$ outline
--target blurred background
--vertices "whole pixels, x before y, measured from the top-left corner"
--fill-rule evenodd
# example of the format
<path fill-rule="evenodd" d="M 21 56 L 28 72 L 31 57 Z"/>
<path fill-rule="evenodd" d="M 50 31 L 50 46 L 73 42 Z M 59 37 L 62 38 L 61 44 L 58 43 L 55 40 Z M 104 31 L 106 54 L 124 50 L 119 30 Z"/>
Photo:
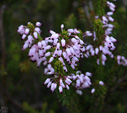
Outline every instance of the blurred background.
<path fill-rule="evenodd" d="M 96 61 L 92 58 L 88 59 L 83 59 L 80 64 L 81 64 L 80 68 L 84 73 L 87 71 L 94 73 L 92 80 L 99 79 L 104 81 L 105 85 L 103 90 L 98 90 L 99 93 L 95 94 L 90 94 L 90 89 L 83 90 L 84 94 L 82 96 L 76 95 L 73 99 L 74 104 L 76 98 L 78 101 L 77 108 L 81 110 L 74 111 L 73 106 L 70 108 L 63 106 L 57 97 L 56 92 L 53 93 L 42 84 L 46 78 L 43 73 L 43 66 L 37 68 L 35 63 L 30 62 L 27 56 L 29 51 L 23 51 L 21 50 L 23 43 L 21 40 L 21 36 L 17 33 L 18 26 L 22 25 L 26 25 L 29 21 L 35 24 L 39 20 L 42 24 L 41 31 L 42 29 L 42 38 L 48 35 L 48 30 L 51 29 L 59 33 L 61 24 L 65 24 L 65 28 L 77 28 L 83 30 L 81 31 L 92 30 L 93 28 L 92 22 L 91 18 L 96 15 L 96 0 L 0 0 L 0 107 L 5 106 L 8 108 L 8 113 L 71 113 L 69 112 L 77 113 L 75 112 L 84 113 L 127 113 L 127 67 L 118 66 L 116 62 L 109 58 L 108 63 L 107 61 L 105 67 L 101 66 L 101 65 L 97 67 Z M 127 0 L 119 0 L 115 3 L 117 6 L 116 11 L 114 15 L 116 28 L 114 30 L 113 35 L 118 41 L 116 45 L 117 49 L 113 54 L 119 54 L 125 56 L 127 59 L 127 10 L 126 12 L 127 4 Z"/>

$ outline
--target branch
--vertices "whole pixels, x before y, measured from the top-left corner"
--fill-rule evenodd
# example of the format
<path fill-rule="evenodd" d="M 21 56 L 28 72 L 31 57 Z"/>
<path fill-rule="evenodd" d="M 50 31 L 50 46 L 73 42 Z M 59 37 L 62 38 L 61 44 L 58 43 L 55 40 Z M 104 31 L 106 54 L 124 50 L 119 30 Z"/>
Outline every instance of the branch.
<path fill-rule="evenodd" d="M 4 10 L 6 7 L 6 5 L 2 5 L 0 8 L 0 33 L 1 47 L 2 51 L 1 56 L 1 68 L 4 73 L 5 68 L 5 60 L 6 58 L 5 55 L 6 57 L 5 52 L 5 43 L 4 34 L 3 21 L 3 16 Z M 4 77 L 2 77 L 1 82 L 1 88 L 2 90 L 0 91 L 3 92 L 4 88 L 4 82 L 5 84 Z M 4 95 L 2 95 L 2 97 L 3 103 L 0 104 L 4 104 Z M 5 74 L 3 73 L 2 73 L 3 76 Z M 2 94 L 3 94 L 4 93 L 2 93 Z"/>
<path fill-rule="evenodd" d="M 0 8 L 0 36 L 1 40 L 0 38 L 1 42 L 2 54 L 1 61 L 2 59 L 1 63 L 4 68 L 5 66 L 5 60 L 6 59 L 5 55 L 6 57 L 5 52 L 5 43 L 4 32 L 3 21 L 3 17 L 4 9 L 7 7 L 4 5 L 3 4 Z"/>
<path fill-rule="evenodd" d="M 9 101 L 17 107 L 20 107 L 18 108 L 23 109 L 22 103 L 21 103 L 16 100 L 13 100 L 15 99 L 11 97 L 7 91 L 4 91 L 4 94 L 7 100 Z M 41 109 L 42 107 L 42 103 L 36 103 L 32 105 L 29 105 L 34 109 Z"/>

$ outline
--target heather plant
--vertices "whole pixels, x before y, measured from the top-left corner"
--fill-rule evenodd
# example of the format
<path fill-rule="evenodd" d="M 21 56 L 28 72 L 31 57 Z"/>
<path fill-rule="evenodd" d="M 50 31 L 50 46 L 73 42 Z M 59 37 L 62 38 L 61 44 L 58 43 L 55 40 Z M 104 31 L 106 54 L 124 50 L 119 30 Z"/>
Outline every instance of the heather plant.
<path fill-rule="evenodd" d="M 18 31 L 22 36 L 22 40 L 26 40 L 24 43 L 22 50 L 29 48 L 29 52 L 28 55 L 31 61 L 33 61 L 37 62 L 37 68 L 41 65 L 45 66 L 44 73 L 47 77 L 47 78 L 44 83 L 44 84 L 48 86 L 46 87 L 51 89 L 51 91 L 57 90 L 61 93 L 65 91 L 66 90 L 70 90 L 70 88 L 74 87 L 79 95 L 83 95 L 82 91 L 83 89 L 93 87 L 91 91 L 92 94 L 96 91 L 91 81 L 92 75 L 94 76 L 94 73 L 87 72 L 85 69 L 86 73 L 82 73 L 79 69 L 79 61 L 82 59 L 87 59 L 92 56 L 96 58 L 97 65 L 101 65 L 105 66 L 106 61 L 108 60 L 108 56 L 113 59 L 117 61 L 118 65 L 121 65 L 126 66 L 127 64 L 127 59 L 123 56 L 120 55 L 114 56 L 113 52 L 116 48 L 114 44 L 114 43 L 118 41 L 112 36 L 112 32 L 115 26 L 114 26 L 113 22 L 115 21 L 112 16 L 114 14 L 116 6 L 112 2 L 99 0 L 97 3 L 99 7 L 96 12 L 98 14 L 94 17 L 93 22 L 93 31 L 83 31 L 79 29 L 75 28 L 65 29 L 63 23 L 61 26 L 61 33 L 56 33 L 55 31 L 51 30 L 48 32 L 52 35 L 44 38 L 41 37 L 41 28 L 40 30 L 41 23 L 36 21 L 36 25 L 34 25 L 30 22 L 28 22 L 27 26 L 22 25 L 18 27 Z M 83 39 L 84 37 L 91 38 L 92 40 L 92 44 L 88 43 L 89 42 L 86 43 Z M 100 80 L 96 83 L 102 86 L 104 85 L 104 82 Z M 105 9 L 106 5 L 109 9 L 109 11 L 105 13 Z"/>
<path fill-rule="evenodd" d="M 57 19 L 62 20 L 62 16 L 65 15 L 61 13 L 63 11 L 60 6 L 57 6 L 57 4 L 49 4 L 46 8 L 47 0 L 41 0 L 43 1 L 38 0 L 38 7 L 34 13 L 40 12 L 48 12 L 47 9 L 53 7 L 49 5 L 56 5 L 58 12 L 57 10 L 56 20 L 54 20 L 54 25 L 52 26 L 45 26 L 46 20 L 38 18 L 34 18 L 34 22 L 30 22 L 25 25 L 20 25 L 17 30 L 21 37 L 23 43 L 22 50 L 23 52 L 21 56 L 19 52 L 20 51 L 19 44 L 15 43 L 11 43 L 11 47 L 14 50 L 9 51 L 9 55 L 14 57 L 12 61 L 8 62 L 8 66 L 10 70 L 15 68 L 15 71 L 11 74 L 15 76 L 19 74 L 18 78 L 24 78 L 18 73 L 20 72 L 28 77 L 34 82 L 32 83 L 26 80 L 26 83 L 31 84 L 35 84 L 35 91 L 32 89 L 32 85 L 28 91 L 36 92 L 37 90 L 36 101 L 38 102 L 42 101 L 43 105 L 39 111 L 44 113 L 49 112 L 53 112 L 56 110 L 53 108 L 48 108 L 47 105 L 49 106 L 53 96 L 48 97 L 43 93 L 47 92 L 43 89 L 41 89 L 42 92 L 41 97 L 45 98 L 50 102 L 45 104 L 43 99 L 38 101 L 39 98 L 38 93 L 41 90 L 37 87 L 49 88 L 46 90 L 49 91 L 50 95 L 54 95 L 55 98 L 56 96 L 61 103 L 66 106 L 69 111 L 73 113 L 87 112 L 90 113 L 97 113 L 108 110 L 111 111 L 109 106 L 107 105 L 110 103 L 114 103 L 107 97 L 111 97 L 111 95 L 116 95 L 111 98 L 113 99 L 117 95 L 119 97 L 115 91 L 121 82 L 125 79 L 124 75 L 126 75 L 126 64 L 127 66 L 126 52 L 120 48 L 122 47 L 118 38 L 122 36 L 121 32 L 117 35 L 118 26 L 117 21 L 120 21 L 120 19 L 117 20 L 113 18 L 121 12 L 116 8 L 115 4 L 118 3 L 114 0 L 106 1 L 108 0 L 99 0 L 95 1 L 87 0 L 83 0 L 81 9 L 78 7 L 80 19 L 75 17 L 79 14 L 76 12 L 71 13 L 65 20 L 61 21 L 61 27 L 57 27 L 60 23 Z M 18 104 L 18 107 L 23 108 L 23 112 L 29 112 L 38 113 L 38 108 L 33 105 L 28 104 L 33 102 L 33 98 L 27 100 L 21 99 L 21 104 Z M 18 69 L 18 64 L 21 58 L 24 53 L 28 53 L 28 59 L 22 62 L 21 60 L 20 66 L 20 71 Z M 118 112 L 123 113 L 125 110 L 124 105 L 119 104 L 117 105 Z M 66 8 L 70 1 L 65 2 L 62 0 L 59 1 L 59 5 L 66 4 Z M 74 2 L 73 5 L 76 9 L 78 2 Z M 20 92 L 23 88 L 22 84 L 18 89 Z M 27 60 L 29 59 L 33 62 L 36 62 L 32 64 Z M 31 17 L 30 19 L 25 19 L 25 24 L 26 20 L 33 21 Z M 15 91 L 10 84 L 11 91 Z M 38 75 L 36 75 L 36 72 L 40 74 L 40 80 Z M 17 55 L 12 53 L 17 51 L 18 51 Z M 109 108 L 109 109 L 104 110 L 104 106 L 106 106 L 105 108 Z M 41 8 L 41 4 L 43 4 L 44 8 Z M 115 103 L 119 103 L 121 101 L 116 102 L 116 99 L 114 102 Z M 63 111 L 66 112 L 65 106 Z M 17 65 L 12 63 L 17 62 Z M 36 83 L 38 80 L 39 86 Z M 114 108 L 113 113 L 116 111 Z M 39 20 L 40 22 L 35 22 Z M 126 49 L 126 46 L 123 47 Z M 39 85 L 42 84 L 45 86 Z M 89 6 L 85 4 L 89 4 Z M 60 12 L 61 14 L 57 13 Z M 120 52 L 123 51 L 123 53 Z"/>

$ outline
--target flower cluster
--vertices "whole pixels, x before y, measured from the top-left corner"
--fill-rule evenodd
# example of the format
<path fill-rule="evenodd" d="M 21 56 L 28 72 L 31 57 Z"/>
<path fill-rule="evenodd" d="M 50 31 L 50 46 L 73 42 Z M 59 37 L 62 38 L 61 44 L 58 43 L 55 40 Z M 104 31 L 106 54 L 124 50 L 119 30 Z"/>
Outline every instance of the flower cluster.
<path fill-rule="evenodd" d="M 75 74 L 71 74 L 71 77 L 74 82 L 75 80 L 75 83 L 73 83 L 73 86 L 77 89 L 76 92 L 81 95 L 82 93 L 81 89 L 82 91 L 82 89 L 90 87 L 91 83 L 92 85 L 91 81 L 89 77 L 90 77 L 93 75 L 89 72 L 84 73 L 86 74 L 82 74 L 81 71 L 77 71 L 76 74 L 75 76 Z"/>
<path fill-rule="evenodd" d="M 57 83 L 58 85 L 59 89 L 58 87 L 60 93 L 64 92 L 63 91 L 63 88 L 65 88 L 69 90 L 69 86 L 72 82 L 70 76 L 64 76 L 63 78 L 58 76 L 59 75 L 55 75 L 55 77 L 49 78 L 48 77 L 44 83 L 45 84 L 47 84 L 47 88 L 51 87 L 51 91 L 53 92 L 57 87 Z"/>
<path fill-rule="evenodd" d="M 120 65 L 127 66 L 127 59 L 123 56 L 117 55 L 117 63 Z"/>
<path fill-rule="evenodd" d="M 112 50 L 113 52 L 116 48 L 114 44 L 114 43 L 118 41 L 113 37 L 109 35 L 111 34 L 114 27 L 114 25 L 110 23 L 115 21 L 114 20 L 111 16 L 112 16 L 114 12 L 116 7 L 115 6 L 114 4 L 108 1 L 107 2 L 106 1 L 107 5 L 111 11 L 106 13 L 106 15 L 99 18 L 99 16 L 96 16 L 95 19 L 99 20 L 101 21 L 99 21 L 101 25 L 102 23 L 102 28 L 100 29 L 104 29 L 104 33 L 102 37 L 97 37 L 97 33 L 95 30 L 92 34 L 90 31 L 86 31 L 84 34 L 84 36 L 93 36 L 93 40 L 94 42 L 97 41 L 101 40 L 101 41 L 97 46 L 97 47 L 92 46 L 94 45 L 89 44 L 87 45 L 86 50 L 85 57 L 88 58 L 90 56 L 96 56 L 94 55 L 101 57 L 97 59 L 97 63 L 99 66 L 100 62 L 100 59 L 103 65 L 105 65 L 105 63 L 106 59 L 107 61 L 107 57 L 106 57 L 107 55 L 111 57 L 112 58 L 114 58 L 114 56 L 112 52 Z"/>
<path fill-rule="evenodd" d="M 56 32 L 50 30 L 51 35 L 50 37 L 46 37 L 45 40 L 48 44 L 49 42 L 52 47 L 53 49 L 54 47 L 54 51 L 49 53 L 49 58 L 48 63 L 52 63 L 55 58 L 58 58 L 60 62 L 61 61 L 63 65 L 63 69 L 67 72 L 68 72 L 66 65 L 65 61 L 66 62 L 68 62 L 68 63 L 71 67 L 71 68 L 75 70 L 76 65 L 77 67 L 77 63 L 78 63 L 80 58 L 83 58 L 83 53 L 85 50 L 84 44 L 85 44 L 76 34 L 80 33 L 81 32 L 76 29 L 68 29 L 68 31 L 63 30 L 63 25 L 61 25 L 62 32 L 61 34 L 55 33 Z"/>
<path fill-rule="evenodd" d="M 114 27 L 114 25 L 110 23 L 115 21 L 114 20 L 111 16 L 112 16 L 114 12 L 116 7 L 115 6 L 114 4 L 108 1 L 107 0 L 107 5 L 111 11 L 106 13 L 106 15 L 104 16 L 102 16 L 103 29 L 105 30 L 104 37 L 104 41 L 102 40 L 103 41 L 102 45 L 99 46 L 99 50 L 101 51 L 102 55 L 101 56 L 102 64 L 105 65 L 105 61 L 107 60 L 106 55 L 108 55 L 112 58 L 114 58 L 114 56 L 112 52 L 113 51 L 114 51 L 116 47 L 115 47 L 114 43 L 118 41 L 113 37 L 108 35 L 110 35 L 111 34 Z M 99 64 L 99 59 L 97 59 L 97 63 Z"/>
<path fill-rule="evenodd" d="M 81 73 L 81 71 L 78 71 L 78 66 L 80 59 L 84 58 L 88 58 L 90 56 L 97 56 L 97 63 L 99 66 L 100 62 L 100 60 L 104 66 L 107 59 L 107 55 L 111 57 L 112 58 L 114 58 L 113 52 L 116 48 L 114 44 L 117 40 L 114 37 L 110 36 L 115 25 L 111 24 L 115 20 L 110 16 L 112 16 L 116 8 L 114 4 L 108 1 L 106 3 L 109 8 L 111 11 L 106 13 L 106 15 L 101 17 L 97 16 L 96 15 L 95 20 L 100 23 L 98 24 L 102 27 L 99 29 L 103 30 L 103 34 L 100 36 L 96 30 L 92 32 L 88 31 L 82 33 L 82 31 L 75 28 L 76 29 L 70 29 L 66 30 L 65 31 L 63 23 L 61 26 L 61 33 L 56 33 L 55 31 L 51 30 L 49 31 L 51 35 L 42 39 L 40 35 L 41 31 L 39 27 L 41 26 L 41 22 L 37 22 L 35 26 L 32 23 L 28 22 L 27 26 L 23 26 L 23 25 L 19 26 L 18 31 L 16 31 L 22 35 L 22 40 L 26 40 L 24 43 L 22 50 L 29 48 L 29 53 L 28 55 L 31 61 L 33 61 L 37 62 L 37 67 L 38 67 L 42 64 L 42 62 L 45 67 L 44 72 L 45 75 L 49 75 L 50 77 L 45 80 L 44 85 L 47 85 L 47 88 L 50 88 L 52 92 L 56 89 L 58 88 L 59 92 L 62 93 L 64 88 L 65 89 L 69 90 L 70 89 L 70 85 L 76 88 L 76 92 L 80 95 L 82 94 L 82 89 L 90 87 L 92 85 L 90 77 L 93 75 L 89 72 L 84 73 L 86 74 Z M 117 64 L 127 66 L 127 59 L 125 59 L 125 57 L 117 55 Z M 83 41 L 83 37 L 89 37 L 87 36 L 93 37 L 93 42 L 98 44 L 91 45 L 93 44 L 87 44 Z M 103 81 L 99 81 L 99 85 L 104 85 Z M 93 94 L 95 91 L 94 87 L 91 91 Z"/>
<path fill-rule="evenodd" d="M 51 88 L 51 91 L 53 91 L 58 87 L 60 93 L 62 93 L 63 89 L 64 88 L 69 89 L 69 87 L 71 84 L 71 83 L 76 81 L 76 83 L 74 87 L 79 88 L 78 85 L 80 86 L 80 89 L 86 88 L 90 86 L 91 84 L 90 79 L 87 75 L 81 74 L 80 76 L 79 72 L 76 72 L 78 64 L 79 60 L 84 57 L 85 47 L 86 44 L 83 42 L 80 36 L 81 32 L 75 28 L 76 29 L 69 29 L 66 31 L 63 24 L 61 26 L 61 33 L 57 33 L 52 30 L 50 30 L 51 36 L 47 37 L 44 39 L 40 38 L 40 35 L 41 31 L 39 27 L 41 26 L 41 23 L 39 22 L 36 23 L 36 26 L 35 26 L 31 23 L 29 21 L 27 26 L 22 26 L 24 25 L 19 26 L 18 31 L 22 36 L 23 41 L 24 40 L 26 39 L 25 43 L 24 43 L 22 51 L 29 47 L 29 53 L 28 55 L 31 61 L 37 62 L 37 67 L 39 67 L 43 61 L 43 65 L 47 68 L 44 69 L 44 74 L 52 76 L 50 77 L 52 78 L 47 78 L 44 84 Z M 68 72 L 68 68 L 72 70 L 72 72 Z M 73 73 L 76 73 L 75 79 L 74 80 L 74 75 Z"/>
<path fill-rule="evenodd" d="M 40 28 L 39 28 L 41 25 L 41 23 L 39 22 L 36 23 L 36 27 L 33 27 L 33 24 L 29 22 L 28 21 L 28 25 L 26 26 L 22 26 L 24 25 L 19 26 L 18 30 L 16 31 L 22 35 L 22 40 L 26 39 L 27 37 L 27 39 L 24 44 L 22 50 L 24 50 L 29 47 L 30 48 L 34 42 L 34 41 L 38 39 L 38 34 L 42 33 L 41 32 Z"/>

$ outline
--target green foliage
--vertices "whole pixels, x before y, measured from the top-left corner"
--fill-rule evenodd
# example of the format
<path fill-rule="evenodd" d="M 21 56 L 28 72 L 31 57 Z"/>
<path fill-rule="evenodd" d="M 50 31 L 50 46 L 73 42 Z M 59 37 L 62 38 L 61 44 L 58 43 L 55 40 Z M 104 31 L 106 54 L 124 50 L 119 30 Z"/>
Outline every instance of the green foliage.
<path fill-rule="evenodd" d="M 59 75 L 60 73 L 61 77 L 64 73 L 63 66 L 62 61 L 61 63 L 58 59 L 54 64 L 54 68 L 56 72 L 58 72 Z"/>
<path fill-rule="evenodd" d="M 47 105 L 47 103 L 45 103 L 42 105 L 42 109 L 41 113 L 46 113 Z"/>
<path fill-rule="evenodd" d="M 77 19 L 76 18 L 73 13 L 69 15 L 68 18 L 65 19 L 64 23 L 67 29 L 71 28 L 75 28 L 76 26 Z"/>
<path fill-rule="evenodd" d="M 64 91 L 60 94 L 58 90 L 56 90 L 57 96 L 60 102 L 62 102 L 63 107 L 64 106 L 68 106 L 67 107 L 70 112 L 68 113 L 74 113 L 72 112 L 79 113 L 81 112 L 81 110 L 77 97 L 75 93 L 74 94 L 75 89 L 71 88 L 68 90 L 64 89 Z"/>
<path fill-rule="evenodd" d="M 43 103 L 41 110 L 41 111 L 36 110 L 26 102 L 24 102 L 23 105 L 23 111 L 26 113 L 54 113 L 54 111 L 47 108 L 48 104 L 46 103 L 47 102 Z"/>
<path fill-rule="evenodd" d="M 98 46 L 102 41 L 102 39 L 105 37 L 103 36 L 104 32 L 103 25 L 100 19 L 95 19 L 94 24 L 94 29 L 96 33 L 97 41 L 95 42 Z"/>
<path fill-rule="evenodd" d="M 120 104 L 117 105 L 117 110 L 115 110 L 119 113 L 125 113 L 125 106 Z"/>
<path fill-rule="evenodd" d="M 106 93 L 106 86 L 101 86 L 97 83 L 99 83 L 99 81 L 95 81 L 95 86 L 94 84 L 95 88 L 95 92 L 92 97 L 91 102 L 91 104 L 94 106 L 91 106 L 90 111 L 90 113 L 97 113 L 101 112 L 104 104 L 104 101 Z M 95 102 L 96 102 L 96 104 L 92 104 Z"/>
<path fill-rule="evenodd" d="M 96 15 L 101 16 L 105 15 L 105 11 L 106 3 L 107 0 L 97 0 L 96 3 L 97 1 L 95 9 Z"/>
<path fill-rule="evenodd" d="M 26 113 L 40 113 L 38 112 L 34 109 L 26 102 L 24 102 L 23 104 L 23 108 L 25 112 L 26 110 Z"/>

